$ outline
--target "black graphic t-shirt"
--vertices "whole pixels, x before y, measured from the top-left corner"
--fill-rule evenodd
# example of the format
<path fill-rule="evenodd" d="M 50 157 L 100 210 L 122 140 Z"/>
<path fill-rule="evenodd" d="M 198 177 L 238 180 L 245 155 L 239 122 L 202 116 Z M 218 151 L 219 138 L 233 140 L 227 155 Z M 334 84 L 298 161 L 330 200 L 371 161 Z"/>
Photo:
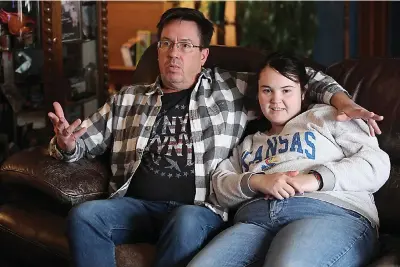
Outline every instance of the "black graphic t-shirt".
<path fill-rule="evenodd" d="M 188 112 L 189 101 L 192 90 L 188 89 L 179 92 L 166 94 L 162 95 L 162 106 L 157 118 L 149 141 L 143 155 L 142 161 L 135 174 L 128 189 L 127 196 L 148 200 L 159 201 L 175 201 L 192 205 L 194 201 L 195 191 L 194 160 Z"/>

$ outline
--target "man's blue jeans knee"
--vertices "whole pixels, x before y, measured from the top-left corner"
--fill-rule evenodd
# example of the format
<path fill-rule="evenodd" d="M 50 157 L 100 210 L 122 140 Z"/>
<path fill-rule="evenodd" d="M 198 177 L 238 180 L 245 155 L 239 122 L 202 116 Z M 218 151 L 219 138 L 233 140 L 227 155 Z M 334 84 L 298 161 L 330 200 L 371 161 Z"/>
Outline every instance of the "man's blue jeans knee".
<path fill-rule="evenodd" d="M 125 197 L 117 199 L 89 201 L 77 206 L 71 210 L 68 219 L 68 233 L 71 255 L 74 266 L 79 267 L 84 266 L 109 267 L 116 266 L 115 255 L 115 246 L 121 244 L 146 242 L 157 244 L 157 252 L 154 265 L 166 267 L 171 266 L 185 266 L 192 256 L 199 251 L 205 242 L 217 233 L 223 225 L 222 220 L 209 209 L 190 205 L 183 205 L 173 202 L 162 202 L 144 201 Z"/>
<path fill-rule="evenodd" d="M 156 263 L 153 265 L 157 267 L 174 266 L 186 266 L 193 257 L 197 253 L 205 246 L 205 244 L 220 232 L 223 226 L 223 222 L 221 218 L 210 210 L 204 207 L 189 205 L 185 205 L 177 208 L 169 215 L 161 232 L 160 238 L 157 244 Z"/>
<path fill-rule="evenodd" d="M 368 220 L 356 213 L 322 201 L 306 198 L 291 198 L 283 200 L 259 200 L 240 209 L 235 216 L 235 224 L 221 233 L 215 238 L 189 263 L 188 267 L 249 267 L 262 266 L 266 267 L 301 266 L 313 267 L 326 266 L 336 266 L 341 267 L 362 266 L 369 262 L 376 252 L 377 248 L 377 233 L 376 228 L 372 226 Z"/>

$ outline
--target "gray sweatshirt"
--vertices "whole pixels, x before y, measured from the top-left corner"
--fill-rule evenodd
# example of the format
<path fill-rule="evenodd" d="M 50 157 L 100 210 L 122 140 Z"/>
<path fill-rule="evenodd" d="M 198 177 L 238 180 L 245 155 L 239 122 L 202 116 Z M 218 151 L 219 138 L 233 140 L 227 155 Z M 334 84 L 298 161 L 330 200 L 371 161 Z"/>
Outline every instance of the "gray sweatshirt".
<path fill-rule="evenodd" d="M 390 171 L 390 161 L 388 155 L 379 148 L 377 139 L 369 135 L 369 129 L 366 123 L 360 119 L 351 120 L 346 122 L 335 121 L 336 109 L 327 105 L 316 105 L 311 109 L 289 120 L 279 135 L 269 135 L 260 132 L 246 137 L 242 143 L 234 149 L 231 157 L 221 162 L 212 175 L 212 184 L 217 204 L 228 209 L 234 207 L 258 195 L 249 188 L 248 181 L 251 175 L 257 173 L 271 173 L 291 171 L 300 171 L 300 173 L 307 173 L 311 170 L 319 171 L 323 180 L 323 188 L 319 191 L 308 193 L 298 197 L 307 197 L 321 200 L 357 212 L 367 218 L 374 225 L 379 225 L 378 213 L 375 205 L 373 195 L 388 179 Z"/>

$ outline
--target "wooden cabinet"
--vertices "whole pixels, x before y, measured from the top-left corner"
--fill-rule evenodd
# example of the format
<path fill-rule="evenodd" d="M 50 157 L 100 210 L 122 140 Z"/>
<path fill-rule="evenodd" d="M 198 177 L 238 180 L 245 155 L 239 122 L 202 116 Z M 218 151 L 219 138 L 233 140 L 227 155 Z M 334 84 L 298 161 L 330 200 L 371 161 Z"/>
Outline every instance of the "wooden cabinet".
<path fill-rule="evenodd" d="M 86 117 L 104 103 L 107 97 L 108 77 L 108 40 L 107 17 L 107 1 L 41 1 L 42 44 L 44 57 L 44 64 L 43 73 L 46 110 L 53 110 L 52 103 L 55 101 L 59 102 L 66 112 L 66 118 L 70 120 Z M 74 27 L 78 27 L 82 31 L 78 34 Z M 84 25 L 88 33 L 84 34 Z M 64 6 L 69 3 L 73 6 Z"/>
<path fill-rule="evenodd" d="M 46 122 L 44 106 L 43 79 L 42 75 L 43 65 L 43 52 L 41 44 L 40 15 L 40 5 L 36 2 L 31 2 L 23 6 L 14 1 L 2 1 L 0 13 L 0 88 L 0 163 L 9 153 L 9 151 L 15 151 L 21 148 L 37 144 L 43 135 L 39 134 L 34 137 L 32 133 L 45 127 Z"/>
<path fill-rule="evenodd" d="M 29 17 L 34 22 L 30 29 L 20 28 L 17 33 L 11 27 L 12 20 L 4 21 L 7 16 L 2 16 L 0 23 L 0 49 L 1 59 L 0 84 L 2 89 L 5 93 L 0 92 L 0 162 L 3 158 L 2 147 L 8 147 L 15 144 L 20 149 L 36 145 L 43 145 L 47 143 L 53 134 L 52 126 L 47 116 L 48 111 L 53 111 L 52 103 L 56 101 L 60 103 L 64 109 L 66 118 L 70 121 L 88 116 L 104 103 L 107 97 L 108 81 L 108 56 L 107 1 L 32 1 L 26 6 L 22 8 L 13 1 L 2 1 L 2 7 L 16 18 L 23 15 L 24 19 Z M 21 59 L 20 53 L 32 62 L 25 73 L 19 75 L 16 70 L 28 61 Z M 33 37 L 33 41 L 29 44 L 29 35 L 21 34 L 22 30 L 29 30 Z"/>

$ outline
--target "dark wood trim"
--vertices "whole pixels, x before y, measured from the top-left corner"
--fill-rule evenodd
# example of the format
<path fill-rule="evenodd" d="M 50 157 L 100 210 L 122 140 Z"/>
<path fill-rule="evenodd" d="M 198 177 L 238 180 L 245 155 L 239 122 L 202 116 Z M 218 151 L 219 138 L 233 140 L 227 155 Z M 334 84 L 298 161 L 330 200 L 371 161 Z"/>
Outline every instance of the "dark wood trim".
<path fill-rule="evenodd" d="M 53 101 L 58 101 L 62 105 L 65 103 L 66 97 L 65 83 L 59 82 L 63 80 L 62 43 L 62 27 L 60 22 L 61 18 L 61 1 L 40 1 L 41 9 L 41 23 L 42 27 L 41 31 L 42 41 L 42 45 L 44 56 L 44 64 L 43 73 L 45 105 L 46 112 L 47 111 L 53 110 L 52 105 Z"/>
<path fill-rule="evenodd" d="M 358 3 L 358 17 L 359 39 L 359 57 L 374 56 L 383 57 L 387 56 L 388 34 L 388 8 L 389 2 L 385 1 L 363 1 Z"/>
<path fill-rule="evenodd" d="M 104 104 L 108 95 L 109 77 L 108 42 L 108 26 L 107 28 L 108 23 L 107 19 L 108 19 L 108 5 L 106 1 L 100 1 L 96 3 L 97 10 L 98 24 L 97 34 L 98 36 L 97 40 L 98 42 L 98 76 L 99 82 L 98 87 L 99 85 L 98 92 L 98 103 L 100 106 Z"/>

